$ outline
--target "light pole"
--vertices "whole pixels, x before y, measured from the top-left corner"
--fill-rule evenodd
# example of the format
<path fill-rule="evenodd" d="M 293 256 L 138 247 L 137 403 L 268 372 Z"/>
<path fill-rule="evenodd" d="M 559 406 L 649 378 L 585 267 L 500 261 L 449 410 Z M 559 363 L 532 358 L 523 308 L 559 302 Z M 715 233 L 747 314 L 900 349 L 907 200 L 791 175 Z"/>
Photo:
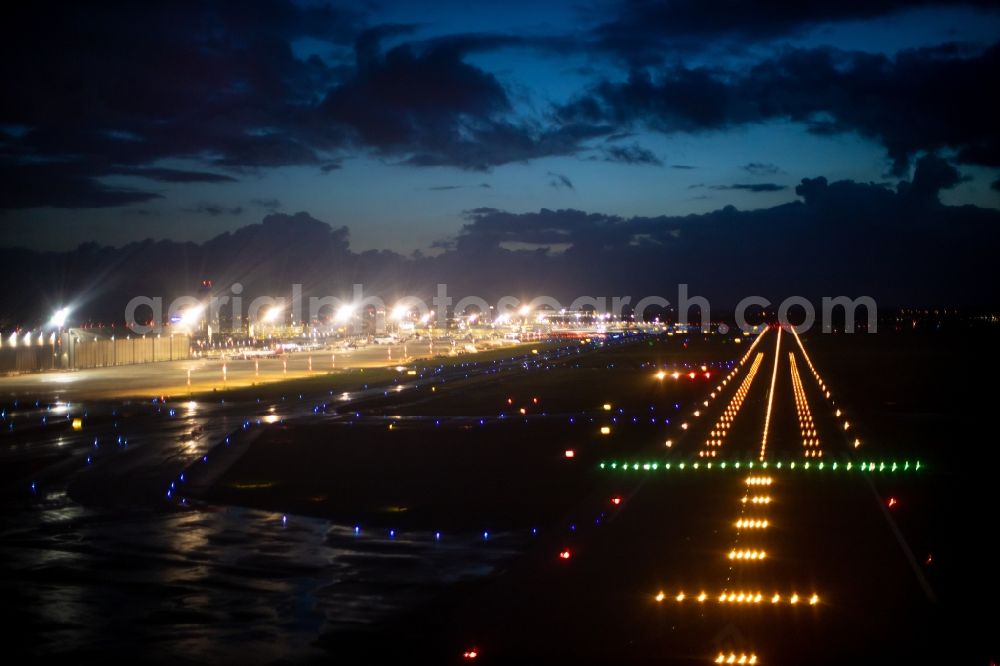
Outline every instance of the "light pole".
<path fill-rule="evenodd" d="M 69 308 L 65 306 L 55 310 L 49 324 L 56 328 L 56 339 L 53 345 L 53 350 L 54 356 L 58 356 L 60 368 L 62 365 L 62 330 L 67 320 L 69 312 Z"/>

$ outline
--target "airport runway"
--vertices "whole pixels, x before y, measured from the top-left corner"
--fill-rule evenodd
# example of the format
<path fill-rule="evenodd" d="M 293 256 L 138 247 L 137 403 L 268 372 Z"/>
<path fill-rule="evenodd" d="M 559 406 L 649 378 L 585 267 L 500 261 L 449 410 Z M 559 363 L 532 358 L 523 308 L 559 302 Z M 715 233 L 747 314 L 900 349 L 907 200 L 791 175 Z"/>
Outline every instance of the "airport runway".
<path fill-rule="evenodd" d="M 916 470 L 916 461 L 899 462 L 899 469 L 859 472 L 860 461 L 870 456 L 846 412 L 794 333 L 774 328 L 764 331 L 730 374 L 687 413 L 669 449 L 657 441 L 643 458 L 608 456 L 604 503 L 596 524 L 548 536 L 532 557 L 525 558 L 441 623 L 449 629 L 440 656 L 474 653 L 481 663 L 513 663 L 527 653 L 542 663 L 850 664 L 861 653 L 874 663 L 923 663 L 959 653 L 966 646 L 949 644 L 952 627 L 932 621 L 936 598 L 924 575 L 924 554 L 915 555 L 894 522 L 895 499 L 877 490 L 872 478 L 892 476 L 894 481 Z"/>
<path fill-rule="evenodd" d="M 857 662 L 859 653 L 872 663 L 959 663 L 982 647 L 979 625 L 967 625 L 953 598 L 946 614 L 926 576 L 928 552 L 914 550 L 897 524 L 896 493 L 924 482 L 915 460 L 892 459 L 876 442 L 863 441 L 847 399 L 850 387 L 831 387 L 795 333 L 773 327 L 742 348 L 732 374 L 705 383 L 704 395 L 674 418 L 673 404 L 661 406 L 673 419 L 667 434 L 616 454 L 612 437 L 602 441 L 599 495 L 578 498 L 591 517 L 541 532 L 516 559 L 491 560 L 489 548 L 454 551 L 449 562 L 425 540 L 406 545 L 410 565 L 466 568 L 500 572 L 453 595 L 406 600 L 399 608 L 379 609 L 375 597 L 363 598 L 373 616 L 364 620 L 356 642 L 342 649 L 342 634 L 331 639 L 331 650 L 350 663 L 380 663 L 417 656 L 439 663 L 497 663 L 536 663 L 836 664 Z M 90 444 L 79 436 L 45 435 L 4 452 L 10 469 L 70 446 L 80 449 L 71 461 L 54 463 L 38 477 L 47 494 L 39 517 L 9 512 L 4 536 L 10 550 L 8 593 L 24 596 L 23 576 L 61 566 L 73 589 L 89 590 L 79 599 L 102 599 L 104 588 L 118 590 L 113 581 L 93 578 L 120 543 L 139 541 L 150 555 L 134 554 L 150 577 L 181 570 L 179 607 L 204 624 L 213 654 L 225 660 L 239 654 L 238 611 L 211 616 L 244 576 L 249 590 L 233 597 L 259 615 L 279 641 L 293 641 L 300 657 L 328 658 L 308 644 L 322 629 L 289 622 L 297 595 L 315 595 L 316 580 L 347 575 L 343 597 L 337 585 L 303 616 L 354 621 L 349 568 L 339 569 L 322 563 L 343 556 L 371 563 L 364 593 L 390 579 L 395 594 L 419 584 L 420 577 L 397 579 L 388 541 L 347 544 L 340 526 L 293 516 L 294 531 L 273 535 L 278 515 L 233 509 L 200 512 L 196 518 L 166 514 L 123 523 L 93 509 L 81 510 L 55 481 L 66 476 L 66 465 L 82 466 Z M 219 439 L 251 414 L 310 419 L 312 402 L 302 401 L 234 407 L 202 404 L 168 419 L 152 412 L 122 419 L 134 440 L 116 444 L 117 414 L 98 425 L 105 462 L 76 477 L 77 492 L 121 508 L 150 505 L 182 471 L 219 452 Z M 456 391 L 503 383 L 529 366 L 519 359 L 506 374 L 489 367 L 449 369 Z M 374 421 L 419 398 L 407 390 L 380 398 L 379 390 L 350 399 Z M 162 627 L 170 655 L 185 655 L 187 647 L 175 629 L 190 617 L 182 614 Z M 220 566 L 215 545 L 233 538 L 239 566 Z M 66 602 L 59 586 L 48 588 L 40 607 L 57 614 Z M 378 364 L 387 347 L 356 351 L 352 362 Z M 72 617 L 83 637 L 97 632 L 87 612 Z M 897 461 L 900 469 L 876 467 L 859 472 L 862 461 Z M 266 570 L 279 571 L 290 584 L 268 588 Z M 195 550 L 180 549 L 167 537 L 179 529 Z M 116 389 L 114 375 L 88 387 Z M 87 549 L 66 548 L 69 542 L 111 544 Z M 205 571 L 230 582 L 217 590 Z M 264 662 L 268 639 L 256 638 Z M 246 382 L 254 361 L 241 361 Z M 911 490 L 907 501 L 916 503 L 921 491 Z M 258 546 L 273 554 L 259 561 Z M 46 554 L 46 561 L 36 565 L 35 552 Z M 68 636 L 69 648 L 84 639 Z M 588 459 L 582 441 L 577 456 Z M 640 370 L 644 382 L 654 370 Z"/>

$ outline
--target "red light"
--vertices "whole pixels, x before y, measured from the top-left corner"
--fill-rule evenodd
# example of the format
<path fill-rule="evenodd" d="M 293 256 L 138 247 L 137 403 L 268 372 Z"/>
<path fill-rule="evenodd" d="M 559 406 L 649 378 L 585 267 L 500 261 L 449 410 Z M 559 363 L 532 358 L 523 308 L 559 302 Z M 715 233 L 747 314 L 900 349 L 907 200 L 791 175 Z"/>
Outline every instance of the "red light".
<path fill-rule="evenodd" d="M 512 405 L 512 398 L 508 398 L 507 400 L 507 404 L 510 405 Z"/>
<path fill-rule="evenodd" d="M 467 660 L 473 660 L 478 657 L 478 653 L 477 649 L 473 648 L 463 653 L 463 658 Z"/>
<path fill-rule="evenodd" d="M 569 449 L 564 452 L 564 456 L 567 458 L 574 458 L 575 456 L 575 451 L 571 449 Z"/>
<path fill-rule="evenodd" d="M 705 372 L 704 375 L 707 379 L 711 377 L 711 372 Z"/>
<path fill-rule="evenodd" d="M 887 502 L 888 507 L 892 507 L 894 506 L 898 503 L 895 497 L 890 497 Z"/>
<path fill-rule="evenodd" d="M 930 565 L 932 562 L 932 554 L 928 554 L 926 559 L 925 562 L 926 565 Z"/>
<path fill-rule="evenodd" d="M 534 397 L 532 400 L 534 404 L 538 404 L 539 400 L 537 397 Z"/>
<path fill-rule="evenodd" d="M 611 500 L 612 504 L 616 505 L 616 506 L 621 504 L 622 500 L 623 499 L 619 496 L 615 496 L 611 498 Z"/>
<path fill-rule="evenodd" d="M 689 378 L 692 379 L 693 379 L 696 377 L 696 373 L 694 372 L 690 372 L 689 374 Z"/>
<path fill-rule="evenodd" d="M 565 549 L 559 553 L 559 558 L 563 560 L 567 560 L 570 559 L 571 555 L 571 551 L 569 549 Z"/>

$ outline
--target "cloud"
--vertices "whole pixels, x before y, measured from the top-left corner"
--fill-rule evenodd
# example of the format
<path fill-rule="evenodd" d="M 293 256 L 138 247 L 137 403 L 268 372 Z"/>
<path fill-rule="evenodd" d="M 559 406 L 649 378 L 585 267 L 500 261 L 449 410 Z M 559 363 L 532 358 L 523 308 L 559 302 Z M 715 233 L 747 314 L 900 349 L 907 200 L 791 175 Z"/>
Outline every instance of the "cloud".
<path fill-rule="evenodd" d="M 601 153 L 603 161 L 637 165 L 643 165 L 662 166 L 663 162 L 651 151 L 634 143 L 626 146 L 608 146 L 601 149 Z"/>
<path fill-rule="evenodd" d="M 690 170 L 698 168 L 692 165 L 676 164 L 670 166 L 670 168 L 680 170 Z"/>
<path fill-rule="evenodd" d="M 269 0 L 251 10 L 219 0 L 185 4 L 158 0 L 122 7 L 43 1 L 17 4 L 6 17 L 0 73 L 10 83 L 0 94 L 0 174 L 0 209 L 39 207 L 103 207 L 135 204 L 164 196 L 153 187 L 120 188 L 107 184 L 108 176 L 133 176 L 153 183 L 229 183 L 259 170 L 299 165 L 330 174 L 358 153 L 412 166 L 447 166 L 476 171 L 553 156 L 588 155 L 619 163 L 661 165 L 661 158 L 638 145 L 608 146 L 645 128 L 665 133 L 713 131 L 771 121 L 795 121 L 818 133 L 856 133 L 882 143 L 902 176 L 918 153 L 954 151 L 960 163 L 1000 167 L 1000 143 L 995 120 L 1000 110 L 983 87 L 998 70 L 999 46 L 978 53 L 960 45 L 905 51 L 893 57 L 819 49 L 789 49 L 737 69 L 682 65 L 678 50 L 703 47 L 717 38 L 747 44 L 833 21 L 886 15 L 903 8 L 936 3 L 887 1 L 831 3 L 704 3 L 688 0 L 622 2 L 592 30 L 559 29 L 533 36 L 458 32 L 418 40 L 419 26 L 400 24 L 372 25 L 369 14 L 323 3 Z M 515 47 L 557 58 L 579 53 L 618 54 L 629 64 L 627 76 L 596 81 L 565 104 L 523 103 L 523 95 L 481 64 L 476 55 Z M 172 159 L 201 160 L 205 169 L 166 169 Z M 324 55 L 304 54 L 298 46 L 307 40 L 324 44 Z"/>
<path fill-rule="evenodd" d="M 483 207 L 466 211 L 460 232 L 435 244 L 436 256 L 405 257 L 386 250 L 351 252 L 346 227 L 334 228 L 304 213 L 267 215 L 262 222 L 223 234 L 204 243 L 147 241 L 109 249 L 90 244 L 66 253 L 0 248 L 0 287 L 9 298 L 0 303 L 0 317 L 16 312 L 20 319 L 40 305 L 37 296 L 55 284 L 86 291 L 94 316 L 117 320 L 134 291 L 134 275 L 141 273 L 148 293 L 162 294 L 167 302 L 207 276 L 224 286 L 236 280 L 245 286 L 244 297 L 286 294 L 290 284 L 306 284 L 306 296 L 349 295 L 344 286 L 363 282 L 367 292 L 394 297 L 400 291 L 429 298 L 438 283 L 447 283 L 451 296 L 478 295 L 491 300 L 505 294 L 545 294 L 569 301 L 582 294 L 643 296 L 655 293 L 674 300 L 678 283 L 688 283 L 693 293 L 710 297 L 714 309 L 730 306 L 746 295 L 759 294 L 776 301 L 789 296 L 873 296 L 881 307 L 940 302 L 991 307 L 1000 304 L 1000 285 L 992 279 L 996 247 L 1000 246 L 1000 211 L 968 205 L 944 206 L 933 192 L 961 178 L 932 158 L 919 160 L 913 178 L 896 186 L 815 177 L 803 179 L 795 189 L 797 200 L 770 207 L 744 211 L 728 206 L 702 214 L 630 216 L 570 209 L 515 212 Z M 781 262 L 761 261 L 761 256 L 781 256 Z M 93 289 L 94 276 L 101 276 L 101 289 Z"/>
<path fill-rule="evenodd" d="M 223 1 L 179 3 L 157 0 L 126 6 L 68 4 L 42 1 L 12 7 L 3 28 L 4 58 L 0 59 L 0 74 L 10 83 L 1 94 L 0 125 L 22 128 L 19 132 L 5 132 L 0 152 L 0 170 L 20 172 L 18 189 L 31 192 L 8 192 L 9 181 L 1 184 L 0 205 L 7 208 L 40 206 L 81 207 L 117 206 L 160 197 L 158 193 L 112 189 L 99 181 L 107 175 L 125 175 L 172 183 L 227 183 L 235 179 L 225 174 L 162 168 L 155 163 L 168 158 L 202 158 L 208 163 L 236 169 L 316 163 L 319 153 L 338 148 L 336 133 L 316 125 L 307 110 L 318 89 L 334 82 L 338 66 L 315 57 L 297 58 L 291 44 L 308 37 L 346 48 L 357 34 L 360 15 L 328 6 L 272 0 L 249 10 Z"/>
<path fill-rule="evenodd" d="M 748 294 L 789 295 L 788 275 L 796 275 L 795 293 L 807 296 L 869 294 L 885 305 L 941 301 L 985 304 L 998 301 L 1000 290 L 982 276 L 989 274 L 992 249 L 1000 239 L 1000 211 L 969 206 L 945 206 L 936 198 L 935 187 L 956 181 L 949 171 L 943 178 L 934 160 L 920 160 L 912 182 L 903 181 L 897 188 L 848 180 L 829 182 L 823 177 L 803 179 L 795 192 L 802 200 L 744 212 L 729 206 L 701 215 L 630 217 L 568 209 L 517 213 L 494 209 L 479 209 L 467 212 L 467 222 L 439 260 L 449 266 L 449 275 L 460 275 L 463 269 L 482 278 L 477 287 L 488 290 L 488 278 L 509 284 L 512 265 L 537 275 L 536 289 L 575 293 L 618 288 L 624 293 L 649 292 L 682 282 L 730 304 Z M 559 246 L 560 252 L 518 254 L 506 248 Z M 779 267 L 758 261 L 762 253 L 776 253 L 785 258 Z M 599 279 L 592 277 L 594 265 L 603 267 Z"/>
<path fill-rule="evenodd" d="M 236 182 L 236 179 L 228 175 L 208 172 L 151 167 L 132 167 L 118 166 L 107 169 L 108 174 L 131 176 L 143 178 L 156 181 L 172 183 L 217 183 Z"/>
<path fill-rule="evenodd" d="M 439 185 L 426 188 L 431 191 L 447 191 L 475 187 L 481 189 L 492 189 L 492 187 L 489 183 L 483 182 L 475 186 L 469 185 Z"/>
<path fill-rule="evenodd" d="M 505 88 L 494 75 L 464 61 L 463 54 L 475 45 L 505 43 L 502 39 L 486 37 L 399 44 L 383 51 L 378 47 L 384 33 L 368 31 L 356 43 L 356 67 L 352 75 L 329 90 L 319 109 L 324 119 L 344 129 L 349 142 L 387 156 L 400 156 L 405 164 L 420 166 L 452 166 L 480 171 L 498 165 L 546 156 L 574 154 L 585 139 L 607 133 L 607 129 L 569 122 L 546 126 L 517 118 Z"/>
<path fill-rule="evenodd" d="M 913 178 L 908 190 L 912 195 L 928 198 L 936 198 L 941 190 L 951 188 L 962 182 L 964 178 L 955 167 L 944 159 L 936 155 L 929 154 L 922 157 L 917 161 Z"/>
<path fill-rule="evenodd" d="M 61 162 L 22 164 L 6 163 L 0 158 L 0 210 L 41 207 L 46 206 L 58 208 L 100 208 L 148 202 L 163 197 L 158 193 L 134 189 L 109 186 L 90 174 L 89 170 L 80 164 Z"/>
<path fill-rule="evenodd" d="M 159 197 L 157 192 L 112 188 L 99 182 L 105 176 L 124 175 L 171 183 L 226 183 L 257 170 L 297 165 L 313 166 L 326 173 L 339 169 L 350 154 L 368 154 L 414 166 L 450 166 L 476 171 L 541 157 L 577 154 L 587 140 L 609 134 L 612 128 L 569 122 L 553 122 L 547 113 L 530 119 L 521 117 L 497 76 L 465 60 L 468 54 L 513 47 L 552 52 L 567 45 L 559 36 L 457 34 L 410 42 L 415 27 L 406 25 L 365 26 L 366 17 L 358 12 L 317 3 L 271 0 L 251 11 L 217 0 L 200 3 L 177 3 L 155 0 L 128 9 L 43 2 L 18 5 L 5 21 L 5 57 L 0 63 L 4 80 L 17 82 L 0 93 L 0 170 L 23 170 L 17 182 L 28 185 L 31 193 L 0 193 L 0 206 L 118 206 Z M 158 163 L 174 158 L 197 159 L 226 173 L 162 168 Z M 299 55 L 295 47 L 306 39 L 325 43 L 329 56 Z M 51 186 L 64 182 L 65 194 Z"/>
<path fill-rule="evenodd" d="M 794 0 L 768 0 L 754 3 L 711 0 L 631 0 L 618 3 L 614 16 L 596 26 L 591 35 L 595 45 L 633 63 L 649 64 L 659 62 L 677 52 L 705 50 L 707 44 L 733 47 L 789 36 L 809 28 L 841 21 L 870 19 L 917 7 L 947 6 L 942 0 L 849 0 L 842 2 L 801 2 Z M 991 10 L 995 9 L 995 3 L 988 0 L 971 0 L 962 4 L 979 6 Z"/>
<path fill-rule="evenodd" d="M 1000 191 L 1000 178 L 996 179 L 998 180 L 994 180 L 991 184 L 991 187 L 993 190 Z"/>
<path fill-rule="evenodd" d="M 781 191 L 787 189 L 787 186 L 773 183 L 756 183 L 752 184 L 741 184 L 721 185 L 711 186 L 710 189 L 717 190 L 742 190 L 757 193 Z"/>
<path fill-rule="evenodd" d="M 228 207 L 217 204 L 204 202 L 192 207 L 182 209 L 185 213 L 204 214 L 214 217 L 225 215 L 239 215 L 243 213 L 243 208 L 238 206 L 236 207 Z"/>
<path fill-rule="evenodd" d="M 280 199 L 275 198 L 256 198 L 250 200 L 250 203 L 261 208 L 268 210 L 273 211 L 282 207 Z"/>
<path fill-rule="evenodd" d="M 773 164 L 767 163 L 762 163 L 752 162 L 744 165 L 740 168 L 750 174 L 755 176 L 776 175 L 782 172 L 780 168 Z"/>
<path fill-rule="evenodd" d="M 565 175 L 550 171 L 546 173 L 549 177 L 549 186 L 555 189 L 559 189 L 563 188 L 571 190 L 576 190 L 571 180 Z"/>
<path fill-rule="evenodd" d="M 1000 109 L 992 96 L 983 96 L 983 83 L 1000 68 L 1000 42 L 979 54 L 954 46 L 907 50 L 892 57 L 824 48 L 790 50 L 742 70 L 731 71 L 679 65 L 632 69 L 625 81 L 600 81 L 587 93 L 559 108 L 559 117 L 568 122 L 614 125 L 623 128 L 641 126 L 668 134 L 682 132 L 699 133 L 777 120 L 799 122 L 816 134 L 857 133 L 883 144 L 897 174 L 905 173 L 912 157 L 920 151 L 955 150 L 959 162 L 987 166 L 1000 166 L 1000 133 L 996 122 Z"/>

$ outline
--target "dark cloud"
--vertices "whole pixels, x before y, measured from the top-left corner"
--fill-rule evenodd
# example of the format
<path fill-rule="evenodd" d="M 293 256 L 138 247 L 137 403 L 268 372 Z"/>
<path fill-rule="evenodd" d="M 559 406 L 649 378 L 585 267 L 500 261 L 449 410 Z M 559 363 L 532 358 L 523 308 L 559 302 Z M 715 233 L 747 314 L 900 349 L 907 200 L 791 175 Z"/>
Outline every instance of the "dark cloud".
<path fill-rule="evenodd" d="M 316 163 L 318 151 L 337 149 L 336 134 L 314 124 L 307 111 L 318 89 L 333 82 L 337 68 L 315 57 L 300 59 L 293 54 L 292 43 L 307 37 L 346 47 L 352 42 L 360 19 L 355 13 L 323 5 L 267 0 L 251 7 L 219 1 L 188 3 L 155 1 L 124 5 L 48 2 L 44 0 L 11 7 L 0 29 L 5 57 L 0 58 L 0 74 L 7 83 L 0 93 L 0 125 L 24 128 L 0 143 L 0 170 L 18 170 L 33 194 L 18 194 L 6 178 L 0 185 L 0 205 L 8 208 L 49 205 L 69 207 L 115 206 L 155 198 L 157 193 L 115 191 L 99 181 L 107 175 L 132 175 L 163 182 L 231 182 L 232 176 L 162 168 L 154 164 L 166 158 L 199 158 L 219 166 L 245 168 Z"/>
<path fill-rule="evenodd" d="M 749 294 L 789 295 L 788 276 L 795 276 L 795 292 L 807 296 L 850 294 L 875 296 L 882 305 L 943 300 L 979 304 L 996 302 L 1000 293 L 990 280 L 985 280 L 1000 233 L 1000 211 L 966 206 L 948 207 L 938 201 L 935 188 L 955 181 L 955 175 L 941 170 L 935 160 L 921 159 L 912 182 L 903 182 L 896 188 L 847 180 L 830 183 L 824 178 L 804 179 L 795 191 L 803 200 L 752 211 L 740 211 L 730 206 L 703 215 L 627 217 L 574 210 L 546 210 L 522 214 L 484 208 L 468 212 L 468 221 L 441 259 L 457 274 L 461 265 L 472 275 L 498 267 L 489 277 L 507 285 L 499 266 L 529 263 L 538 283 L 534 287 L 586 294 L 588 289 L 612 290 L 614 285 L 625 292 L 649 292 L 682 282 L 729 303 Z M 560 253 L 547 253 L 544 260 L 503 249 L 521 245 L 537 247 L 560 246 Z M 758 261 L 763 254 L 783 256 L 781 264 Z M 595 265 L 602 266 L 599 280 L 592 276 Z"/>
<path fill-rule="evenodd" d="M 356 45 L 356 70 L 352 76 L 330 89 L 320 107 L 323 118 L 345 129 L 352 142 L 388 156 L 401 156 L 406 164 L 421 166 L 447 165 L 482 170 L 498 165 L 552 155 L 575 154 L 583 140 L 607 133 L 607 128 L 568 122 L 552 126 L 543 126 L 518 119 L 505 89 L 494 75 L 464 61 L 462 57 L 474 40 L 467 36 L 457 46 L 454 40 L 440 40 L 418 44 L 405 42 L 381 53 L 377 44 L 384 34 L 365 32 Z M 496 44 L 495 38 L 479 37 L 488 44 Z"/>
<path fill-rule="evenodd" d="M 280 199 L 274 198 L 270 198 L 266 199 L 260 198 L 250 199 L 250 203 L 261 208 L 268 210 L 273 211 L 282 207 Z"/>
<path fill-rule="evenodd" d="M 212 203 L 200 203 L 196 206 L 182 209 L 186 213 L 203 214 L 215 217 L 223 215 L 239 215 L 243 213 L 243 208 L 238 206 L 236 207 L 228 207 Z"/>
<path fill-rule="evenodd" d="M 663 162 L 651 151 L 634 143 L 630 145 L 622 146 L 613 145 L 605 147 L 601 149 L 601 157 L 604 161 L 638 165 L 645 165 L 662 166 Z"/>
<path fill-rule="evenodd" d="M 575 190 L 574 183 L 565 175 L 549 171 L 547 174 L 549 177 L 549 186 L 555 189 L 566 188 L 564 189 Z"/>
<path fill-rule="evenodd" d="M 447 191 L 475 187 L 481 189 L 491 189 L 491 184 L 483 182 L 475 186 L 469 185 L 441 185 L 428 187 L 427 189 L 431 191 Z"/>
<path fill-rule="evenodd" d="M 0 248 L 0 287 L 9 297 L 0 304 L 0 315 L 16 313 L 22 318 L 39 306 L 37 295 L 59 287 L 71 298 L 75 290 L 86 292 L 95 317 L 120 318 L 126 302 L 134 295 L 134 275 L 143 274 L 145 293 L 163 294 L 165 301 L 193 291 L 206 276 L 220 285 L 241 281 L 246 299 L 261 294 L 286 295 L 294 282 L 305 285 L 305 296 L 348 295 L 345 285 L 364 283 L 367 292 L 394 298 L 397 294 L 432 295 L 437 283 L 447 283 L 453 297 L 475 294 L 492 300 L 504 294 L 545 294 L 568 300 L 581 295 L 639 295 L 659 294 L 674 301 L 677 283 L 688 283 L 693 293 L 709 296 L 714 308 L 730 306 L 745 295 L 760 294 L 777 301 L 792 294 L 805 296 L 870 295 L 882 306 L 947 302 L 953 305 L 1000 305 L 1000 288 L 992 276 L 1000 234 L 1000 211 L 969 206 L 945 206 L 931 192 L 957 179 L 934 159 L 920 159 L 913 180 L 896 186 L 807 177 L 795 188 L 800 200 L 745 212 L 729 206 L 702 215 L 633 217 L 568 209 L 517 213 L 486 207 L 465 211 L 465 223 L 456 236 L 436 243 L 437 255 L 406 258 L 388 251 L 351 252 L 346 227 L 334 228 L 304 213 L 268 215 L 261 224 L 247 226 L 202 244 L 146 241 L 108 249 L 90 243 L 66 254 Z M 782 261 L 761 261 L 763 256 L 780 256 Z"/>
<path fill-rule="evenodd" d="M 996 179 L 998 180 L 994 180 L 991 184 L 991 187 L 993 190 L 1000 191 L 1000 178 Z"/>
<path fill-rule="evenodd" d="M 608 123 L 623 127 L 642 125 L 664 133 L 712 131 L 773 120 L 789 120 L 801 123 L 816 133 L 856 132 L 880 142 L 886 149 L 898 175 L 904 172 L 915 152 L 955 149 L 961 162 L 1000 167 L 1000 133 L 996 119 L 1000 114 L 997 97 L 983 94 L 983 81 L 991 80 L 1000 68 L 1000 43 L 981 53 L 971 54 L 960 48 L 944 47 L 903 51 L 894 57 L 837 51 L 832 49 L 790 50 L 777 57 L 764 60 L 745 71 L 722 71 L 703 67 L 689 68 L 682 66 L 634 69 L 624 82 L 604 81 L 594 86 L 590 93 L 564 106 L 559 112 L 563 120 L 582 123 Z"/>
<path fill-rule="evenodd" d="M 947 5 L 941 0 L 848 0 L 841 2 L 804 2 L 793 0 L 766 0 L 758 2 L 733 2 L 726 0 L 630 0 L 617 5 L 618 9 L 613 18 L 600 24 L 592 33 L 597 44 L 630 62 L 647 64 L 662 61 L 668 54 L 684 51 L 702 50 L 710 43 L 744 44 L 786 36 L 808 28 L 839 21 L 875 18 L 911 8 Z M 970 0 L 961 4 L 996 9 L 996 3 L 991 0 Z"/>
<path fill-rule="evenodd" d="M 228 175 L 208 172 L 171 169 L 167 168 L 145 167 L 112 167 L 108 169 L 108 174 L 132 176 L 163 182 L 176 183 L 215 183 L 236 182 L 236 179 Z"/>
<path fill-rule="evenodd" d="M 787 186 L 773 183 L 759 183 L 747 184 L 739 183 L 741 184 L 722 185 L 710 186 L 714 190 L 742 190 L 757 193 L 781 191 L 787 189 Z"/>
<path fill-rule="evenodd" d="M 163 182 L 232 183 L 234 175 L 162 168 L 156 163 L 169 158 L 197 159 L 234 174 L 289 165 L 314 165 L 324 173 L 340 169 L 348 153 L 367 152 L 416 166 L 446 165 L 478 170 L 544 156 L 576 154 L 585 140 L 609 133 L 606 127 L 519 118 L 503 85 L 494 75 L 463 60 L 466 54 L 508 47 L 553 49 L 554 39 L 468 33 L 388 45 L 411 36 L 414 26 L 387 25 L 364 29 L 360 15 L 333 7 L 282 0 L 266 0 L 250 9 L 218 1 L 188 4 L 156 1 L 126 8 L 38 3 L 18 6 L 0 28 L 6 51 L 0 65 L 5 81 L 17 82 L 0 92 L 0 169 L 16 169 L 28 164 L 18 182 L 31 178 L 32 194 L 2 193 L 0 206 L 115 206 L 157 197 L 155 192 L 115 190 L 99 183 L 107 175 L 130 175 Z M 296 56 L 293 45 L 307 37 L 330 45 L 332 59 Z M 62 195 L 51 185 L 73 177 Z"/>
<path fill-rule="evenodd" d="M 941 189 L 949 189 L 962 182 L 964 178 L 953 165 L 937 155 L 930 154 L 922 157 L 917 161 L 913 178 L 908 190 L 914 195 L 927 198 L 936 198 Z"/>
<path fill-rule="evenodd" d="M 674 164 L 669 167 L 673 169 L 684 170 L 690 170 L 698 168 L 692 165 Z"/>
<path fill-rule="evenodd" d="M 776 165 L 768 163 L 763 163 L 751 162 L 742 166 L 741 169 L 754 176 L 774 175 L 782 173 L 781 169 Z"/>
<path fill-rule="evenodd" d="M 97 208 L 142 203 L 161 198 L 159 193 L 109 186 L 90 174 L 90 170 L 79 164 L 63 162 L 20 164 L 11 164 L 0 160 L 0 210 L 48 206 L 58 208 Z"/>
<path fill-rule="evenodd" d="M 892 58 L 822 49 L 790 50 L 739 71 L 685 66 L 676 60 L 678 47 L 705 45 L 718 36 L 743 42 L 789 34 L 804 26 L 888 14 L 901 8 L 932 3 L 849 0 L 843 3 L 624 2 L 593 32 L 562 29 L 536 36 L 462 33 L 417 40 L 416 25 L 370 25 L 366 14 L 322 3 L 268 0 L 248 6 L 216 0 L 188 4 L 155 0 L 125 6 L 42 1 L 15 5 L 0 26 L 0 73 L 7 84 L 0 92 L 0 175 L 0 208 L 123 206 L 162 197 L 153 187 L 120 188 L 108 184 L 107 177 L 134 176 L 155 183 L 228 183 L 257 170 L 293 165 L 313 166 L 325 174 L 339 169 L 351 155 L 362 153 L 413 166 L 450 166 L 477 171 L 549 156 L 592 155 L 619 163 L 660 165 L 660 158 L 636 144 L 616 146 L 607 141 L 625 139 L 642 126 L 665 132 L 701 132 L 775 120 L 795 121 L 818 133 L 855 132 L 883 143 L 901 176 L 916 153 L 956 151 L 959 162 L 1000 167 L 1000 144 L 995 121 L 1000 111 L 982 83 L 996 78 L 1000 46 L 977 54 L 957 45 L 903 52 Z M 502 49 L 530 49 L 548 54 L 592 53 L 594 45 L 620 53 L 632 64 L 627 80 L 598 82 L 568 104 L 525 111 L 519 97 L 472 56 Z M 299 54 L 294 47 L 307 39 L 324 44 L 325 56 Z M 173 158 L 203 163 L 206 170 L 165 168 Z"/>

